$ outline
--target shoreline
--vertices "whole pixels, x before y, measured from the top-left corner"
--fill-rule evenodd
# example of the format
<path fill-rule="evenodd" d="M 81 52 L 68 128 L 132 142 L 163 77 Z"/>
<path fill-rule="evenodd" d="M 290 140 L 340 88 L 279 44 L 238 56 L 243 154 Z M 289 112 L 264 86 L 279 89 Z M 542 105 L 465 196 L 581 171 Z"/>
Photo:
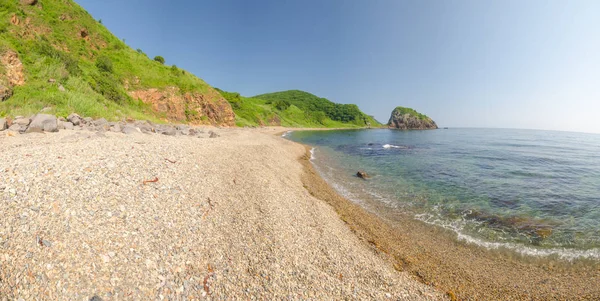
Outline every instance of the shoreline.
<path fill-rule="evenodd" d="M 306 155 L 299 159 L 305 168 L 303 182 L 311 194 L 329 204 L 334 208 L 341 218 L 361 240 L 389 257 L 397 271 L 408 271 L 422 282 L 444 292 L 450 299 L 463 300 L 546 300 L 550 299 L 581 300 L 595 300 L 600 298 L 600 263 L 591 260 L 581 259 L 570 262 L 562 259 L 546 258 L 537 258 L 502 249 L 492 250 L 457 240 L 455 232 L 425 223 L 403 214 L 389 212 L 384 205 L 369 201 L 369 210 L 339 195 L 315 170 L 310 159 L 310 146 L 305 145 Z"/>

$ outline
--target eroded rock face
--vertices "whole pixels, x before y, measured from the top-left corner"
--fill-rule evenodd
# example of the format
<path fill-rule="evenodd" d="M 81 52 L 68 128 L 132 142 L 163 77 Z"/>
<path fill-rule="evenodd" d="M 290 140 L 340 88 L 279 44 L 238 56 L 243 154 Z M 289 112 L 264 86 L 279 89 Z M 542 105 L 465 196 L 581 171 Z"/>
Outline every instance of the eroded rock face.
<path fill-rule="evenodd" d="M 392 113 L 390 119 L 388 123 L 388 127 L 391 128 L 405 130 L 420 129 L 418 130 L 431 129 L 437 129 L 438 127 L 434 121 L 431 118 L 418 116 L 408 113 L 403 113 L 396 109 Z"/>
<path fill-rule="evenodd" d="M 152 89 L 142 90 L 130 92 L 131 96 L 136 99 L 140 99 L 145 103 L 151 104 L 154 111 L 166 114 L 167 118 L 172 121 L 180 121 L 185 120 L 193 124 L 207 124 L 229 126 L 234 126 L 235 122 L 235 115 L 230 105 L 219 93 L 210 88 L 206 93 L 183 93 L 176 87 L 169 87 L 164 90 Z"/>
<path fill-rule="evenodd" d="M 24 73 L 23 66 L 16 52 L 10 50 L 2 54 L 0 58 L 0 63 L 4 69 L 4 73 L 0 73 L 0 101 L 3 101 L 9 98 L 12 94 L 12 88 L 16 86 L 22 86 L 25 82 L 25 78 Z"/>
<path fill-rule="evenodd" d="M 20 0 L 20 3 L 23 5 L 33 5 L 37 4 L 37 0 Z"/>

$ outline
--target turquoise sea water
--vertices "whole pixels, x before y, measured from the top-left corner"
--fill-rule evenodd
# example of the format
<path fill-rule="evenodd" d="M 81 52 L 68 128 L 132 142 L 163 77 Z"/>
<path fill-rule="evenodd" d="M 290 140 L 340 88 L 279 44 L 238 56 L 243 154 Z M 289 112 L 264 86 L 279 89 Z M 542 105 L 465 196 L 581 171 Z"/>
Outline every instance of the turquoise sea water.
<path fill-rule="evenodd" d="M 384 204 L 386 209 L 406 213 L 418 220 L 455 231 L 458 239 L 490 248 L 508 248 L 517 252 L 537 256 L 558 256 L 566 259 L 581 258 L 600 259 L 600 135 L 549 131 L 490 129 L 455 129 L 424 131 L 404 131 L 377 129 L 372 130 L 318 131 L 297 131 L 284 135 L 289 139 L 313 146 L 313 163 L 321 175 L 343 195 L 358 203 L 367 200 Z M 358 170 L 365 170 L 371 177 L 367 182 L 355 176 Z"/>

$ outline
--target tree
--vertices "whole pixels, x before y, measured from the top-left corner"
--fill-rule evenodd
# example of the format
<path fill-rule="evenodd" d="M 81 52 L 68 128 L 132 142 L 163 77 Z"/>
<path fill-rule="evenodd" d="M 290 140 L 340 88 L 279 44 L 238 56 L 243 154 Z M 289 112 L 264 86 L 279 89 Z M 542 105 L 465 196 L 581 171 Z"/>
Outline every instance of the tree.
<path fill-rule="evenodd" d="M 154 60 L 164 65 L 165 63 L 165 59 L 161 56 L 157 56 L 153 58 L 155 59 Z"/>

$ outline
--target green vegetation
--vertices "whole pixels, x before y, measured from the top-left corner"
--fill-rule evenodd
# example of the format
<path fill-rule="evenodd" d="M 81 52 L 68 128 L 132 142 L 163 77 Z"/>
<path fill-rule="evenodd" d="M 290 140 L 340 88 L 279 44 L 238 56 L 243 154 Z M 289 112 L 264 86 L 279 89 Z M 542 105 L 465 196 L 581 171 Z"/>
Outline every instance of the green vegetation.
<path fill-rule="evenodd" d="M 141 101 L 131 97 L 127 92 L 152 88 L 161 89 L 169 87 L 178 87 L 183 92 L 205 93 L 212 88 L 199 78 L 174 66 L 164 66 L 164 57 L 159 65 L 140 50 L 134 50 L 113 35 L 99 22 L 95 20 L 82 8 L 71 0 L 39 0 L 37 5 L 31 6 L 12 1 L 0 1 L 0 56 L 9 51 L 15 51 L 23 65 L 25 79 L 25 85 L 13 87 L 13 96 L 0 103 L 0 116 L 10 116 L 35 114 L 44 108 L 49 108 L 49 113 L 65 116 L 74 111 L 84 116 L 101 117 L 113 120 L 129 117 L 137 119 L 147 119 L 157 122 L 163 120 L 164 116 L 155 112 Z M 0 67 L 0 81 L 6 72 L 5 68 Z"/>
<path fill-rule="evenodd" d="M 279 125 L 289 127 L 320 127 L 333 128 L 362 127 L 370 125 L 375 127 L 382 125 L 372 117 L 361 112 L 356 105 L 337 104 L 306 92 L 295 90 L 265 94 L 253 97 L 243 97 L 238 93 L 228 92 L 217 89 L 231 105 L 236 115 L 236 126 Z"/>
<path fill-rule="evenodd" d="M 162 64 L 165 64 L 165 59 L 161 56 L 155 56 L 154 59 L 154 61 L 156 61 Z"/>
<path fill-rule="evenodd" d="M 399 106 L 394 109 L 394 112 L 398 112 L 401 115 L 410 114 L 408 115 L 414 116 L 421 120 L 426 120 L 430 119 L 428 116 L 420 113 L 411 108 L 408 108 Z"/>

